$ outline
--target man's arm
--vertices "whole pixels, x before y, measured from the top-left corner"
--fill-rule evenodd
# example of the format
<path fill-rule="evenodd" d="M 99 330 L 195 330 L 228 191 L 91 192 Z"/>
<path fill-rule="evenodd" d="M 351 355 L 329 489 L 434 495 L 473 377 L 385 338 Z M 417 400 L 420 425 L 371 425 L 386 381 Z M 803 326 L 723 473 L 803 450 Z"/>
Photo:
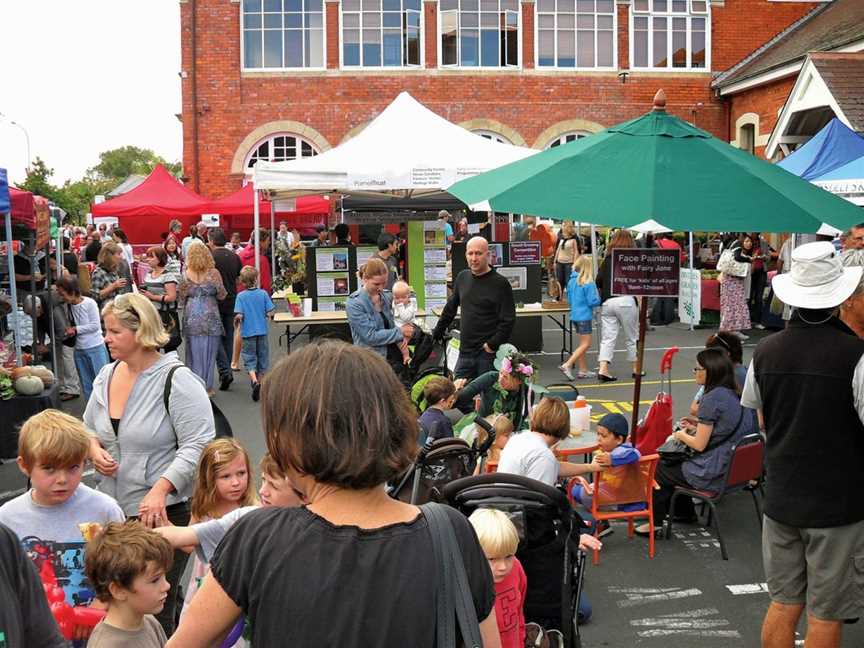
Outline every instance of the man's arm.
<path fill-rule="evenodd" d="M 433 333 L 433 338 L 437 340 L 442 338 L 454 319 L 460 304 L 459 281 L 461 274 L 454 279 L 453 287 L 453 291 L 444 308 L 435 329 Z"/>
<path fill-rule="evenodd" d="M 494 333 L 486 342 L 489 347 L 489 352 L 494 352 L 502 345 L 509 341 L 516 319 L 514 298 L 512 288 L 505 279 L 502 283 L 502 289 L 499 296 L 498 317 L 498 324 Z"/>
<path fill-rule="evenodd" d="M 864 423 L 864 354 L 857 364 L 853 376 L 853 396 L 856 409 L 860 420 Z"/>

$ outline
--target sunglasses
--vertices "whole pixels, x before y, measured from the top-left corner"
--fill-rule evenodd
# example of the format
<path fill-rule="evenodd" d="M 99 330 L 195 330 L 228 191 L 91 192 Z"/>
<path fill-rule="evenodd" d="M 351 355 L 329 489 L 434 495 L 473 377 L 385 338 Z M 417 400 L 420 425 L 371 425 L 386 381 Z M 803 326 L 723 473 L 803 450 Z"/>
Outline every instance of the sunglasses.
<path fill-rule="evenodd" d="M 694 367 L 693 370 L 694 373 L 698 373 L 700 371 L 705 371 L 705 368 L 703 367 Z"/>
<path fill-rule="evenodd" d="M 134 317 L 140 321 L 140 315 L 129 296 L 131 293 L 126 293 L 115 297 L 113 301 L 114 305 L 120 309 L 130 312 Z"/>

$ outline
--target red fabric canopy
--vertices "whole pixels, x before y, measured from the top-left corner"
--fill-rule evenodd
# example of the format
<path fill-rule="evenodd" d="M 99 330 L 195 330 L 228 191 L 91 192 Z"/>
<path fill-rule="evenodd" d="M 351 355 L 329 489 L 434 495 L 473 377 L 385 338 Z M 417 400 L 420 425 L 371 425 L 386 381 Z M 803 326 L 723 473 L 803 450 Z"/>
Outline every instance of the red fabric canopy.
<path fill-rule="evenodd" d="M 36 216 L 34 195 L 30 192 L 9 187 L 11 203 L 11 218 L 13 222 L 20 223 L 32 230 L 36 228 Z"/>
<path fill-rule="evenodd" d="M 206 212 L 220 214 L 220 223 L 227 235 L 237 230 L 244 238 L 253 227 L 254 213 L 254 193 L 252 184 L 248 184 L 236 192 L 222 199 L 209 202 Z M 326 218 L 330 211 L 330 201 L 320 196 L 304 196 L 296 199 L 295 210 L 288 212 L 277 211 L 274 220 L 277 227 L 281 221 L 285 221 L 289 227 L 298 229 L 301 234 L 313 234 L 315 225 L 326 222 Z M 261 200 L 259 204 L 260 225 L 269 230 L 271 201 Z"/>
<path fill-rule="evenodd" d="M 136 188 L 118 197 L 91 207 L 91 212 L 94 217 L 117 217 L 121 228 L 132 243 L 156 243 L 161 242 L 163 234 L 167 232 L 169 222 L 173 219 L 179 219 L 184 225 L 184 234 L 188 227 L 200 221 L 202 214 L 207 212 L 208 201 L 183 185 L 161 165 L 157 165 L 148 177 Z"/>

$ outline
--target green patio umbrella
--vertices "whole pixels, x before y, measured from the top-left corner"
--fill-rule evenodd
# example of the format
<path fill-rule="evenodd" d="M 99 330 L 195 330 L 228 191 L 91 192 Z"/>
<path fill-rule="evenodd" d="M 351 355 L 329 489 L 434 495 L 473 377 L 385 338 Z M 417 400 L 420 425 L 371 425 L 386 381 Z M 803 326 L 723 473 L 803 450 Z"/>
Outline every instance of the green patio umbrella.
<path fill-rule="evenodd" d="M 720 140 L 665 111 L 665 93 L 658 91 L 653 111 L 593 135 L 455 183 L 447 191 L 476 211 L 493 210 L 630 228 L 651 219 L 673 231 L 710 230 L 815 233 L 824 222 L 843 230 L 862 220 L 862 209 L 780 168 Z"/>

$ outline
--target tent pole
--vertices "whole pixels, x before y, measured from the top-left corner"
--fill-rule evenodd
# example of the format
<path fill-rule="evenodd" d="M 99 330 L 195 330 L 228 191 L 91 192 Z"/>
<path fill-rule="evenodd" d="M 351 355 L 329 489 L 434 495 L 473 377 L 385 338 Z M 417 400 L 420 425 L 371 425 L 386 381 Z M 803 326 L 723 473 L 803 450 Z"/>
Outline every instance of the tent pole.
<path fill-rule="evenodd" d="M 7 247 L 7 263 L 10 280 L 10 292 L 11 306 L 15 313 L 13 329 L 13 335 L 17 367 L 22 365 L 21 355 L 20 330 L 21 324 L 18 317 L 17 294 L 17 288 L 15 278 L 13 252 L 13 244 L 11 222 L 11 213 L 5 214 L 5 228 Z"/>
<path fill-rule="evenodd" d="M 273 200 L 270 203 L 271 219 L 270 224 L 271 262 L 271 281 L 279 271 L 276 253 L 276 244 L 275 215 L 275 210 Z"/>
<path fill-rule="evenodd" d="M 253 181 L 253 189 L 254 199 L 253 203 L 254 231 L 255 263 L 256 270 L 259 274 L 259 282 L 260 280 L 260 236 L 259 232 L 260 220 L 260 212 L 258 191 L 254 184 L 254 178 Z"/>
<path fill-rule="evenodd" d="M 636 446 L 638 441 L 637 434 L 637 425 L 639 418 L 639 406 L 641 395 L 642 377 L 642 373 L 645 345 L 645 340 L 647 324 L 647 306 L 648 298 L 643 296 L 639 298 L 639 329 L 636 374 L 633 399 L 631 423 L 631 439 L 632 445 Z"/>
<path fill-rule="evenodd" d="M 593 273 L 596 283 L 598 266 L 596 243 L 596 232 L 594 223 L 590 223 L 590 242 L 592 258 L 592 265 Z M 600 341 L 601 335 L 594 335 L 593 337 L 598 355 L 600 350 Z M 602 325 L 602 320 L 600 320 L 596 329 L 599 331 Z"/>
<path fill-rule="evenodd" d="M 689 234 L 689 268 L 691 277 L 690 278 L 690 303 L 692 309 L 695 297 L 695 281 L 693 276 L 694 264 L 694 242 L 693 233 L 692 230 Z M 692 332 L 695 328 L 694 318 L 691 314 L 690 321 L 690 329 Z M 695 309 L 694 314 L 695 316 Z"/>

